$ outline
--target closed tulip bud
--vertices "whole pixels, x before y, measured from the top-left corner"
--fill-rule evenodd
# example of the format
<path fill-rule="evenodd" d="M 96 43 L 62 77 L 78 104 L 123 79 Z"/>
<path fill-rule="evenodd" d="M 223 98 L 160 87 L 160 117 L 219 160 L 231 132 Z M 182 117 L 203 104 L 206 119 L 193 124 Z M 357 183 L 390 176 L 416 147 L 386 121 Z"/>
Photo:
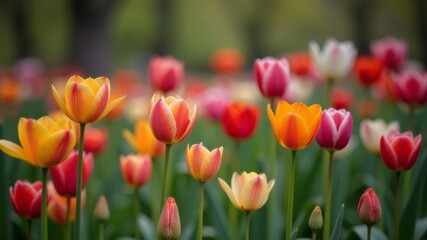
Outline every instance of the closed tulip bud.
<path fill-rule="evenodd" d="M 98 200 L 95 207 L 94 213 L 94 217 L 99 221 L 105 221 L 109 219 L 110 217 L 110 213 L 107 200 L 106 199 L 104 195 L 101 195 L 98 199 Z"/>
<path fill-rule="evenodd" d="M 148 120 L 138 120 L 135 124 L 134 133 L 132 133 L 126 129 L 123 131 L 123 135 L 128 142 L 139 154 L 144 155 L 148 155 L 152 157 L 156 157 L 162 155 L 165 150 L 165 145 L 161 142 L 156 139 L 152 132 Z"/>
<path fill-rule="evenodd" d="M 21 217 L 28 219 L 36 219 L 40 217 L 41 213 L 42 186 L 42 181 L 37 181 L 32 183 L 25 181 L 18 180 L 13 187 L 9 187 L 10 198 L 13 207 L 16 213 Z"/>
<path fill-rule="evenodd" d="M 85 132 L 84 141 L 84 151 L 96 155 L 102 152 L 108 140 L 108 133 L 105 129 L 101 129 L 89 127 L 90 128 L 86 128 Z"/>
<path fill-rule="evenodd" d="M 367 150 L 375 154 L 379 153 L 380 149 L 380 142 L 381 136 L 386 134 L 392 130 L 399 130 L 399 123 L 396 121 L 391 122 L 388 124 L 382 119 L 370 120 L 366 119 L 361 122 L 360 129 L 360 136 L 363 144 Z"/>
<path fill-rule="evenodd" d="M 379 59 L 383 61 L 388 68 L 395 71 L 399 71 L 405 63 L 406 59 L 407 51 L 407 44 L 403 41 L 393 38 L 390 37 L 379 40 L 371 42 L 371 51 L 374 56 Z"/>
<path fill-rule="evenodd" d="M 223 152 L 223 147 L 216 148 L 211 151 L 204 147 L 202 143 L 198 144 L 195 144 L 190 147 L 187 144 L 186 159 L 187 167 L 191 176 L 197 180 L 201 182 L 205 182 L 213 178 L 217 173 L 221 165 L 222 154 Z"/>
<path fill-rule="evenodd" d="M 239 103 L 232 103 L 227 106 L 222 117 L 222 125 L 224 130 L 228 136 L 236 140 L 245 140 L 251 137 L 255 130 L 257 126 L 259 119 L 259 110 L 257 106 Z"/>
<path fill-rule="evenodd" d="M 398 99 L 402 102 L 408 105 L 413 106 L 423 106 L 427 101 L 427 72 L 422 73 L 412 70 L 408 70 L 410 71 L 405 71 L 400 74 L 393 74 L 393 80 L 396 87 Z"/>
<path fill-rule="evenodd" d="M 184 76 L 184 64 L 180 61 L 176 60 L 175 58 L 170 56 L 162 57 L 156 57 L 151 57 L 149 65 L 148 71 L 150 82 L 152 87 L 155 91 L 168 92 L 177 88 L 181 82 Z"/>
<path fill-rule="evenodd" d="M 351 113 L 343 109 L 338 110 L 331 108 L 323 111 L 321 121 L 320 128 L 317 134 L 316 139 L 320 147 L 324 148 L 330 151 L 340 150 L 344 148 L 348 144 L 351 137 L 352 132 L 353 122 Z"/>
<path fill-rule="evenodd" d="M 358 208 L 357 213 L 358 211 L 358 215 L 362 222 L 369 226 L 371 226 L 379 222 L 382 216 L 382 211 L 380 203 L 374 190 L 374 189 L 370 188 L 364 192 L 361 197 L 359 201 Z"/>
<path fill-rule="evenodd" d="M 120 164 L 122 175 L 124 179 L 130 186 L 135 187 L 141 187 L 150 180 L 152 172 L 152 161 L 150 156 L 146 155 L 138 155 L 140 154 L 135 155 L 129 154 L 130 155 L 120 156 Z"/>
<path fill-rule="evenodd" d="M 411 168 L 415 163 L 419 154 L 421 148 L 422 142 L 422 138 L 421 134 L 414 137 L 412 133 L 408 131 L 401 134 L 397 131 L 393 130 L 388 133 L 389 134 L 381 136 L 380 148 L 380 152 L 382 160 L 386 167 L 394 171 L 405 171 Z"/>
<path fill-rule="evenodd" d="M 290 81 L 290 67 L 288 61 L 285 59 L 275 59 L 271 57 L 260 59 L 256 59 L 254 65 L 254 74 L 260 91 L 265 97 L 270 98 L 281 97 L 285 92 L 288 85 Z"/>
<path fill-rule="evenodd" d="M 181 228 L 180 217 L 178 207 L 173 197 L 169 197 L 166 202 L 162 211 L 160 217 L 157 230 L 160 237 L 164 239 L 178 239 L 181 233 Z"/>
<path fill-rule="evenodd" d="M 309 227 L 312 232 L 315 232 L 320 231 L 323 225 L 323 220 L 321 208 L 317 205 L 313 210 L 310 216 L 309 221 Z"/>

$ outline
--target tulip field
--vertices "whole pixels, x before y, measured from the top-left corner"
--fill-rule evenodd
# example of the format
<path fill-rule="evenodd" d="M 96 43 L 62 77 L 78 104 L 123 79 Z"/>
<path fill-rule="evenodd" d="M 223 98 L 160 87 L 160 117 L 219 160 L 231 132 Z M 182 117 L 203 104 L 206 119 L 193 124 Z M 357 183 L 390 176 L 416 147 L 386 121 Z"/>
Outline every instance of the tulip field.
<path fill-rule="evenodd" d="M 328 40 L 324 43 L 310 42 L 306 51 L 256 59 L 246 59 L 252 67 L 245 69 L 242 56 L 236 49 L 220 49 L 212 59 L 210 73 L 198 74 L 187 68 L 184 62 L 172 56 L 152 56 L 146 66 L 147 72 L 142 74 L 131 70 L 119 70 L 110 75 L 91 76 L 72 68 L 42 75 L 0 75 L 0 239 L 179 239 L 183 240 L 202 239 L 230 240 L 239 239 L 323 239 L 427 240 L 427 166 L 426 133 L 427 73 L 424 67 L 409 60 L 405 41 L 390 37 L 372 41 L 370 56 L 361 56 L 351 41 Z"/>

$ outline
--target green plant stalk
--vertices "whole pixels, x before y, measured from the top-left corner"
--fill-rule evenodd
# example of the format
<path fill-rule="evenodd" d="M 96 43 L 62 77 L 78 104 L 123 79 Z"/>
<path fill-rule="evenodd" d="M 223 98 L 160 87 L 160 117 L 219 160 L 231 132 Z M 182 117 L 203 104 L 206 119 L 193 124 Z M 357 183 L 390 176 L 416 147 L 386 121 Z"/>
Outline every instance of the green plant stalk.
<path fill-rule="evenodd" d="M 276 200 L 275 197 L 275 192 L 274 190 L 270 192 L 270 196 L 268 202 L 267 223 L 268 221 L 268 239 L 273 239 L 275 238 L 274 229 L 274 222 L 275 224 L 274 217 L 274 208 Z M 269 162 L 270 164 L 269 179 L 275 179 L 276 177 L 276 151 L 277 141 L 273 131 L 270 131 L 270 149 Z M 275 102 L 274 98 L 270 98 L 270 106 L 275 113 Z"/>
<path fill-rule="evenodd" d="M 104 240 L 104 223 L 103 221 L 99 221 L 99 227 L 98 231 L 99 235 L 97 236 L 99 236 L 99 240 Z"/>
<path fill-rule="evenodd" d="M 161 210 L 165 202 L 165 197 L 167 181 L 168 172 L 168 168 L 170 155 L 170 151 L 172 146 L 172 144 L 165 144 L 166 147 L 165 152 L 165 159 L 163 172 L 162 183 L 162 190 L 160 202 L 160 208 Z"/>
<path fill-rule="evenodd" d="M 316 240 L 317 236 L 317 232 L 315 231 L 313 231 L 312 234 L 312 240 Z"/>
<path fill-rule="evenodd" d="M 367 240 L 371 240 L 371 230 L 372 226 L 371 225 L 367 225 Z"/>
<path fill-rule="evenodd" d="M 395 200 L 394 219 L 394 233 L 393 238 L 394 240 L 398 240 L 399 238 L 399 212 L 400 194 L 400 172 L 396 172 L 396 185 L 395 196 Z"/>
<path fill-rule="evenodd" d="M 202 236 L 203 236 L 202 232 L 203 228 L 203 213 L 204 195 L 204 182 L 200 182 L 200 193 L 199 214 L 198 231 L 198 240 L 202 240 Z"/>
<path fill-rule="evenodd" d="M 75 231 L 74 240 L 79 240 L 80 238 L 80 231 L 81 211 L 81 201 L 82 181 L 82 175 L 83 165 L 82 167 L 83 155 L 84 135 L 86 123 L 80 123 L 80 134 L 78 158 L 78 175 L 77 180 L 76 201 L 76 210 Z"/>
<path fill-rule="evenodd" d="M 246 211 L 245 218 L 245 240 L 249 240 L 249 234 L 250 218 L 250 213 L 251 213 L 250 211 Z"/>
<path fill-rule="evenodd" d="M 134 189 L 134 204 L 135 222 L 135 239 L 140 239 L 138 227 L 138 217 L 140 212 L 139 199 L 139 189 L 140 188 L 136 187 Z"/>
<path fill-rule="evenodd" d="M 329 238 L 330 231 L 331 213 L 331 183 L 332 175 L 333 159 L 334 151 L 329 151 L 328 167 L 327 182 L 326 188 L 325 205 L 325 218 L 323 232 L 323 238 L 324 240 L 328 240 Z"/>
<path fill-rule="evenodd" d="M 43 183 L 42 190 L 42 203 L 41 222 L 41 232 L 42 240 L 48 240 L 48 234 L 47 215 L 47 174 L 48 168 L 42 168 L 42 179 Z"/>
<path fill-rule="evenodd" d="M 159 178 L 152 178 L 151 181 L 151 205 L 151 218 L 153 219 L 157 219 L 159 216 L 159 212 L 157 202 L 158 204 L 158 183 L 157 179 Z M 152 160 L 153 164 L 153 175 L 156 176 L 159 174 L 160 169 L 160 164 L 158 163 L 158 159 L 155 159 L 153 156 Z"/>
<path fill-rule="evenodd" d="M 292 150 L 291 164 L 290 171 L 288 197 L 287 217 L 286 237 L 286 240 L 290 240 L 291 239 L 293 214 L 293 205 L 294 185 L 295 172 L 296 164 L 296 150 Z"/>
<path fill-rule="evenodd" d="M 69 240 L 71 239 L 70 224 L 70 213 L 71 197 L 69 196 L 66 197 L 67 200 L 66 205 L 67 203 L 66 216 L 66 222 L 64 234 L 64 238 L 65 240 Z"/>
<path fill-rule="evenodd" d="M 31 240 L 32 238 L 31 231 L 32 233 L 32 220 L 30 219 L 28 219 L 27 223 L 28 221 L 28 240 Z"/>

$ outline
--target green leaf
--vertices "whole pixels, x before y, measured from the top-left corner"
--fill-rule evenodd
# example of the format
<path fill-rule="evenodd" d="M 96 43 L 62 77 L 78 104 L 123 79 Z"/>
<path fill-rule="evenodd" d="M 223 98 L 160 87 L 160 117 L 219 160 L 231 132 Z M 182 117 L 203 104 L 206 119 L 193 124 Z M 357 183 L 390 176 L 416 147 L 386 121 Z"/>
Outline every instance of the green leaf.
<path fill-rule="evenodd" d="M 207 185 L 206 186 L 205 191 L 205 195 L 207 203 L 206 207 L 210 208 L 212 210 L 211 213 L 213 216 L 216 228 L 217 228 L 218 235 L 218 239 L 232 239 L 227 217 L 223 208 L 220 204 L 220 201 L 211 188 Z"/>
<path fill-rule="evenodd" d="M 339 240 L 340 235 L 341 231 L 342 224 L 344 212 L 344 204 L 342 204 L 342 205 L 339 212 L 333 229 L 332 233 L 330 237 L 330 240 Z"/>
<path fill-rule="evenodd" d="M 145 215 L 143 214 L 139 214 L 138 219 L 138 226 L 139 230 L 142 235 L 144 239 L 149 240 L 155 240 L 157 235 L 155 228 L 156 228 L 157 224 L 154 224 L 152 220 Z"/>
<path fill-rule="evenodd" d="M 415 229 L 414 240 L 418 240 L 425 239 L 427 236 L 427 217 L 426 218 L 418 219 L 417 218 Z"/>
<path fill-rule="evenodd" d="M 296 237 L 298 232 L 298 228 L 297 228 L 293 230 L 291 234 L 291 238 L 292 240 L 296 240 Z"/>
<path fill-rule="evenodd" d="M 354 226 L 352 229 L 353 232 L 356 233 L 359 238 L 363 240 L 367 239 L 367 227 L 364 225 L 357 225 L 359 226 Z M 380 240 L 388 240 L 387 236 L 378 228 L 376 227 L 372 227 L 371 232 L 371 239 Z"/>

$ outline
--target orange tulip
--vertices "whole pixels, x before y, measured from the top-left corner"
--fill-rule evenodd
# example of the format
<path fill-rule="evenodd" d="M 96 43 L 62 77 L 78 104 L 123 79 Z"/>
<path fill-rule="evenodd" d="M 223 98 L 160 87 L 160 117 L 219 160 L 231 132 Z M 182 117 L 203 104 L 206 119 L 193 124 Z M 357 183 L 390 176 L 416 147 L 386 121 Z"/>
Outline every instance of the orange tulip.
<path fill-rule="evenodd" d="M 56 190 L 52 182 L 48 182 L 47 189 L 48 187 L 48 194 L 49 196 L 47 210 L 48 217 L 55 222 L 59 224 L 65 225 L 67 221 L 67 198 L 59 194 Z M 69 218 L 70 222 L 74 222 L 76 214 L 76 198 L 71 196 L 70 201 L 70 205 Z M 83 209 L 86 197 L 85 191 L 82 191 L 82 198 L 81 202 L 82 204 L 81 206 Z"/>
<path fill-rule="evenodd" d="M 134 135 L 127 129 L 123 130 L 123 135 L 124 137 L 132 147 L 142 155 L 148 155 L 152 157 L 160 156 L 164 153 L 165 149 L 165 145 L 156 139 L 152 132 L 147 120 L 138 120 L 135 125 Z"/>
<path fill-rule="evenodd" d="M 120 156 L 120 166 L 123 178 L 130 186 L 135 187 L 140 187 L 146 184 L 150 180 L 152 173 L 152 161 L 149 155 L 138 155 L 140 154 L 134 155 L 130 154 L 128 155 L 124 155 Z"/>
<path fill-rule="evenodd" d="M 99 77 L 95 79 L 91 78 L 87 78 L 85 79 L 74 74 L 67 82 L 64 91 L 59 93 L 52 84 L 52 92 L 55 99 L 61 110 L 72 120 L 79 123 L 91 123 L 103 118 L 106 115 L 124 99 L 124 96 L 113 100 L 109 97 L 111 92 L 109 79 L 105 77 Z"/>
<path fill-rule="evenodd" d="M 281 100 L 278 105 L 275 114 L 269 104 L 267 107 L 268 117 L 270 121 L 273 131 L 277 139 L 282 146 L 289 149 L 294 150 L 304 149 L 312 142 L 316 135 L 320 126 L 322 110 L 320 104 L 315 104 L 308 107 L 304 104 L 300 102 L 297 102 L 291 105 L 285 101 Z"/>
<path fill-rule="evenodd" d="M 191 176 L 197 180 L 201 182 L 205 182 L 213 178 L 217 173 L 221 165 L 221 160 L 223 151 L 223 147 L 216 148 L 211 151 L 204 147 L 202 143 L 198 144 L 195 144 L 191 146 L 187 145 L 186 155 L 186 159 L 187 167 Z"/>
<path fill-rule="evenodd" d="M 43 167 L 43 168 L 55 166 L 57 165 L 66 159 L 72 150 L 75 144 L 76 138 L 73 130 L 69 129 L 67 125 L 63 122 L 55 122 L 52 118 L 45 116 L 37 120 L 33 119 L 21 118 L 18 123 L 18 134 L 22 147 L 14 143 L 7 140 L 0 140 L 0 149 L 12 157 L 17 158 L 37 167 Z"/>
<path fill-rule="evenodd" d="M 149 117 L 149 121 L 151 129 L 155 137 L 160 141 L 166 144 L 174 144 L 180 142 L 189 135 L 194 126 L 197 113 L 197 106 L 195 105 L 191 111 L 188 106 L 186 101 L 177 96 L 170 96 L 166 98 L 157 94 L 152 97 Z"/>

